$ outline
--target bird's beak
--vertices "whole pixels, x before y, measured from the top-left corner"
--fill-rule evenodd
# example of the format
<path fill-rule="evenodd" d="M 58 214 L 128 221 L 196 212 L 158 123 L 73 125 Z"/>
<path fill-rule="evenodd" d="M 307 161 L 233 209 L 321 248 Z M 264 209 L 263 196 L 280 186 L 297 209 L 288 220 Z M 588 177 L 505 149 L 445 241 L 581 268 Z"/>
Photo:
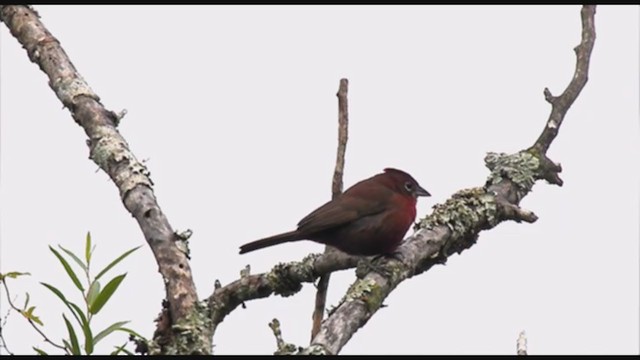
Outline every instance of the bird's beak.
<path fill-rule="evenodd" d="M 416 196 L 423 196 L 428 197 L 432 195 L 426 190 L 420 186 L 418 184 L 416 191 Z"/>

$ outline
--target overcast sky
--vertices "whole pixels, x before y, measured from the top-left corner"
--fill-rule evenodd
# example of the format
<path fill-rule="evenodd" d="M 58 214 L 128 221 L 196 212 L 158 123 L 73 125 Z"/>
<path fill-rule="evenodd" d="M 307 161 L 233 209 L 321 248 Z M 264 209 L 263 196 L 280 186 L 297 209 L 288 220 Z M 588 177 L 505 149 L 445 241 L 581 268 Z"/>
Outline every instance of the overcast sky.
<path fill-rule="evenodd" d="M 322 252 L 323 246 L 305 240 L 239 256 L 237 247 L 246 242 L 294 228 L 299 219 L 329 199 L 337 140 L 337 91 L 340 77 L 349 78 L 349 136 L 344 180 L 347 187 L 390 166 L 408 171 L 434 196 L 418 200 L 419 219 L 458 190 L 483 184 L 488 173 L 482 162 L 487 151 L 514 152 L 530 146 L 542 130 L 551 108 L 542 95 L 545 86 L 558 96 L 571 79 L 575 64 L 574 48 L 580 41 L 580 6 L 560 6 L 36 6 L 45 25 L 61 43 L 69 57 L 109 110 L 129 110 L 119 129 L 138 158 L 147 160 L 158 202 L 175 230 L 192 229 L 191 265 L 199 296 L 210 296 L 216 278 L 226 284 L 238 278 L 240 269 L 250 263 L 254 274 L 265 271 L 278 262 L 297 260 L 311 252 Z M 587 85 L 569 111 L 548 156 L 563 165 L 563 188 L 539 182 L 520 205 L 540 216 L 535 224 L 504 223 L 481 234 L 475 247 L 403 283 L 384 301 L 386 305 L 346 345 L 341 354 L 515 354 L 518 332 L 526 330 L 530 354 L 639 354 L 639 11 L 637 6 L 599 6 L 596 15 L 597 36 Z M 115 186 L 89 158 L 85 135 L 51 90 L 45 77 L 2 23 L 0 62 L 1 155 L 0 170 L 0 271 L 29 271 L 33 276 L 9 282 L 19 305 L 28 291 L 48 334 L 58 341 L 65 332 L 61 314 L 65 307 L 38 282 L 53 283 L 79 303 L 80 296 L 47 246 L 59 244 L 81 253 L 87 230 L 97 245 L 95 271 L 129 248 L 144 245 L 111 273 L 128 273 L 118 292 L 94 320 L 97 331 L 117 320 L 132 320 L 130 326 L 151 339 L 165 290 L 154 259 L 134 219 L 125 211 Z M 226 318 L 214 337 L 216 354 L 271 354 L 277 346 L 267 322 L 279 318 L 285 340 L 301 346 L 308 345 L 315 288 L 308 283 L 298 295 L 252 301 Z M 3 329 L 11 352 L 30 354 L 33 345 L 55 352 L 14 312 Z M 335 305 L 356 277 L 353 270 L 333 274 L 327 305 Z M 127 341 L 124 333 L 104 339 L 97 349 L 102 354 Z M 2 293 L 1 317 L 7 313 L 6 298 Z"/>

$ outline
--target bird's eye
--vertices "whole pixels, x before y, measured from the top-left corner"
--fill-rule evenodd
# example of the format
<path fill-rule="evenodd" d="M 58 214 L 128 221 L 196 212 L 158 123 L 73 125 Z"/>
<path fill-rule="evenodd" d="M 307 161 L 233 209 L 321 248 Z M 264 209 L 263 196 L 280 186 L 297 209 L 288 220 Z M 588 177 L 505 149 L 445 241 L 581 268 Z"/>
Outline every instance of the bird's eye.
<path fill-rule="evenodd" d="M 404 186 L 407 191 L 412 192 L 414 188 L 412 183 L 410 182 L 406 182 Z"/>

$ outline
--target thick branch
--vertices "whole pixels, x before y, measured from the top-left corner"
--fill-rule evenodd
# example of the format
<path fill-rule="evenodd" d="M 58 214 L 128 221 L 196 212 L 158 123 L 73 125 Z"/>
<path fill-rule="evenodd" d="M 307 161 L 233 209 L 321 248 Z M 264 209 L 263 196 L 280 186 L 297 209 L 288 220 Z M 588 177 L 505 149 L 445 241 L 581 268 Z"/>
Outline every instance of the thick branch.
<path fill-rule="evenodd" d="M 169 308 L 171 324 L 177 324 L 185 320 L 193 309 L 197 296 L 188 260 L 187 255 L 176 246 L 177 238 L 170 224 L 157 203 L 148 170 L 131 152 L 127 143 L 116 128 L 120 119 L 118 115 L 106 109 L 100 102 L 98 97 L 77 71 L 58 41 L 45 27 L 40 21 L 37 13 L 27 6 L 1 6 L 0 11 L 0 20 L 5 23 L 13 35 L 27 51 L 29 58 L 49 77 L 49 84 L 65 107 L 69 109 L 74 119 L 84 130 L 88 137 L 87 143 L 90 149 L 90 157 L 113 181 L 118 188 L 124 205 L 137 221 L 155 257 L 164 280 Z"/>
<path fill-rule="evenodd" d="M 348 79 L 344 78 L 340 80 L 339 89 L 337 93 L 339 114 L 338 119 L 339 124 L 338 131 L 338 144 L 336 161 L 332 184 L 332 198 L 334 199 L 342 193 L 343 189 L 343 178 L 346 148 L 348 137 Z M 318 282 L 314 306 L 314 311 L 312 315 L 312 325 L 311 340 L 315 337 L 319 331 L 322 320 L 323 320 L 327 294 L 331 274 L 327 273 L 321 277 Z M 325 246 L 325 253 L 335 251 L 329 246 Z"/>

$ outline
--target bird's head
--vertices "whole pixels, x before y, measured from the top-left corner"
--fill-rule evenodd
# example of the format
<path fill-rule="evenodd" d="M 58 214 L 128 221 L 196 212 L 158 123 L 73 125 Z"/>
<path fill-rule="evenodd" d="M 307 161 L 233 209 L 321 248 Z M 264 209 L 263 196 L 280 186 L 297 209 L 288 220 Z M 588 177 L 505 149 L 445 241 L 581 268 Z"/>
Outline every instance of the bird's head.
<path fill-rule="evenodd" d="M 415 179 L 409 174 L 400 170 L 392 168 L 385 168 L 384 173 L 380 175 L 387 181 L 389 186 L 399 193 L 410 196 L 414 198 L 421 196 L 427 197 L 432 195 L 428 191 L 421 187 Z"/>

